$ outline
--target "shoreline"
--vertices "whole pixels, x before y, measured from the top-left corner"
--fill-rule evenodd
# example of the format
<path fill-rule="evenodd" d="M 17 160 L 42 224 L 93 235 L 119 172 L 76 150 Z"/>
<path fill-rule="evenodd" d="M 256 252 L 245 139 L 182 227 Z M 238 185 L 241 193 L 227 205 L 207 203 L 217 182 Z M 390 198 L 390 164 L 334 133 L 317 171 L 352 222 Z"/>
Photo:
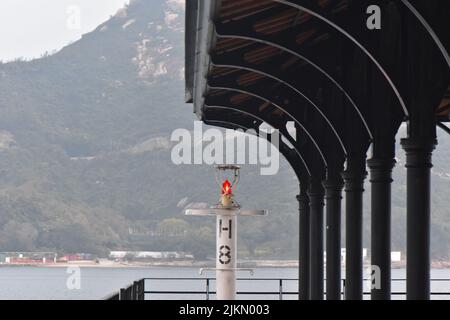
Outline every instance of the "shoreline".
<path fill-rule="evenodd" d="M 177 268 L 214 268 L 214 261 L 194 261 L 190 260 L 168 261 L 134 262 L 119 262 L 107 260 L 105 259 L 98 262 L 90 261 L 79 261 L 55 263 L 37 264 L 28 263 L 20 264 L 0 264 L 0 268 L 5 267 L 14 267 L 57 268 L 79 267 L 82 268 L 124 268 L 156 268 L 160 267 Z M 294 260 L 247 260 L 238 262 L 238 268 L 298 268 L 298 261 Z M 431 269 L 450 269 L 450 261 L 433 261 L 431 264 Z M 402 269 L 406 268 L 406 261 L 402 261 L 398 262 L 392 263 L 391 269 Z M 364 268 L 369 267 L 369 263 L 365 263 Z M 345 264 L 341 266 L 345 269 Z"/>
<path fill-rule="evenodd" d="M 5 267 L 24 267 L 47 268 L 63 268 L 74 267 L 87 268 L 85 267 L 94 268 L 156 268 L 160 267 L 181 268 L 214 268 L 214 262 L 210 261 L 193 261 L 189 260 L 181 261 L 163 261 L 141 262 L 117 262 L 105 260 L 98 263 L 91 261 L 79 261 L 55 263 L 37 264 L 0 264 L 0 268 Z M 298 262 L 289 260 L 287 261 L 265 261 L 252 261 L 238 262 L 238 267 L 243 268 L 272 267 L 273 268 L 294 268 L 298 267 Z"/>

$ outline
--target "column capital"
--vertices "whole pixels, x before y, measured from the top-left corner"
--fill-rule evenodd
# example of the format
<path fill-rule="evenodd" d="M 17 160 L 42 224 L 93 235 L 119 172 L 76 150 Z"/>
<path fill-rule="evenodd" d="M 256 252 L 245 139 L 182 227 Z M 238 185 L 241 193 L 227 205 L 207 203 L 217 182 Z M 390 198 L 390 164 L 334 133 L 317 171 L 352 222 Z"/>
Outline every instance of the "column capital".
<path fill-rule="evenodd" d="M 432 152 L 435 148 L 438 143 L 437 144 L 437 139 L 433 138 L 403 138 L 405 139 L 401 139 L 401 144 L 403 148 L 406 152 L 415 151 Z"/>
<path fill-rule="evenodd" d="M 356 191 L 363 192 L 364 190 L 364 181 L 367 176 L 367 172 L 365 171 L 358 171 L 356 172 L 354 171 L 347 170 L 342 173 L 342 176 L 345 182 L 345 191 Z"/>
<path fill-rule="evenodd" d="M 310 185 L 308 189 L 308 194 L 311 207 L 312 206 L 323 206 L 324 204 L 324 190 L 320 180 L 318 179 L 312 179 Z"/>
<path fill-rule="evenodd" d="M 392 175 L 392 171 L 396 164 L 396 160 L 392 158 L 372 158 L 366 161 L 371 173 L 370 182 L 374 183 L 378 183 L 382 182 L 389 183 L 393 182 Z"/>
<path fill-rule="evenodd" d="M 336 177 L 337 178 L 327 179 L 322 181 L 322 184 L 325 189 L 337 189 L 337 190 L 342 188 L 344 184 L 343 179 Z"/>
<path fill-rule="evenodd" d="M 300 194 L 296 196 L 296 199 L 300 202 L 308 202 L 309 200 L 309 198 L 307 194 Z"/>
<path fill-rule="evenodd" d="M 330 199 L 342 199 L 342 188 L 343 190 L 344 183 L 342 179 L 337 177 L 338 178 L 327 179 L 321 182 L 325 190 L 325 199 L 329 200 Z"/>
<path fill-rule="evenodd" d="M 308 180 L 306 181 L 301 181 L 299 185 L 299 187 L 300 193 L 299 191 L 299 196 L 304 196 L 306 195 L 307 197 L 307 194 L 309 186 L 309 182 Z"/>
<path fill-rule="evenodd" d="M 432 138 L 427 139 L 421 138 L 406 138 L 401 140 L 401 144 L 406 153 L 406 168 L 432 168 L 432 161 L 431 159 L 432 153 L 435 148 L 437 144 L 437 140 Z"/>
<path fill-rule="evenodd" d="M 307 214 L 309 209 L 309 196 L 305 194 L 301 194 L 296 196 L 297 200 L 299 203 L 299 213 L 302 214 Z"/>
<path fill-rule="evenodd" d="M 395 167 L 396 161 L 395 159 L 391 158 L 372 157 L 374 158 L 372 158 L 367 160 L 367 164 L 370 169 L 373 170 L 378 170 L 376 169 L 385 170 L 391 170 Z"/>

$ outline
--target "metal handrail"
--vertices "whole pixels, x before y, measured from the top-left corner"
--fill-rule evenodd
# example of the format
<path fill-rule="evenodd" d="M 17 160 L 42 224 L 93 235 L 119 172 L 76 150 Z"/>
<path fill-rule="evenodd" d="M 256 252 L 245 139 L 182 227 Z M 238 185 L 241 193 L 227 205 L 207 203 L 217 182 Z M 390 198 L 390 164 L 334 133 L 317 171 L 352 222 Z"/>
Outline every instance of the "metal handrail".
<path fill-rule="evenodd" d="M 446 292 L 437 291 L 433 292 L 430 292 L 430 296 L 450 296 L 450 292 Z M 433 278 L 429 280 L 431 281 L 429 282 L 450 282 L 450 279 L 446 278 Z M 402 295 L 406 296 L 407 292 L 403 291 L 394 291 L 389 294 L 391 295 L 398 296 L 402 296 Z M 346 279 L 344 278 L 345 279 L 341 279 L 342 283 L 342 289 L 341 293 L 344 298 L 345 298 L 345 289 Z M 391 282 L 405 282 L 406 284 L 407 279 L 405 278 L 393 278 L 392 277 Z M 363 296 L 370 295 L 371 295 L 371 291 L 363 291 Z M 363 283 L 365 281 L 371 281 L 371 279 L 363 279 Z"/>
<path fill-rule="evenodd" d="M 126 288 L 122 288 L 117 292 L 113 293 L 105 297 L 104 300 L 145 300 L 145 281 L 144 279 L 140 279 L 125 287 Z"/>
<path fill-rule="evenodd" d="M 145 294 L 172 295 L 205 295 L 205 300 L 210 300 L 210 296 L 216 294 L 216 291 L 211 291 L 211 282 L 217 279 L 213 277 L 196 278 L 190 277 L 177 277 L 173 278 L 161 277 L 151 277 L 147 278 L 143 278 L 124 288 L 123 288 L 118 292 L 110 295 L 105 298 L 107 300 L 145 300 Z M 292 278 L 237 278 L 236 281 L 269 281 L 278 282 L 278 290 L 274 291 L 239 291 L 235 293 L 238 295 L 278 295 L 279 300 L 283 300 L 283 297 L 293 295 L 298 295 L 298 291 L 284 291 L 284 283 L 291 281 L 299 281 L 298 279 Z M 204 281 L 205 285 L 205 290 L 146 290 L 146 280 L 153 281 Z M 444 292 L 438 291 L 431 293 L 431 296 L 450 296 L 450 292 Z M 429 279 L 432 282 L 450 282 L 450 279 L 442 278 Z M 342 278 L 342 289 L 341 293 L 345 298 L 345 284 L 346 280 Z M 406 292 L 395 291 L 390 294 L 394 296 L 406 295 Z M 397 282 L 405 282 L 407 279 L 398 278 L 394 278 L 390 281 Z M 370 295 L 370 291 L 368 292 L 363 292 L 363 295 Z M 370 279 L 363 279 L 363 281 L 370 281 Z"/>
<path fill-rule="evenodd" d="M 191 290 L 184 291 L 160 290 L 145 290 L 144 294 L 174 295 L 176 294 L 185 295 L 183 294 L 199 295 L 204 294 L 206 300 L 210 300 L 210 296 L 216 294 L 216 291 L 210 291 L 211 281 L 216 281 L 216 277 L 197 278 L 189 277 L 191 278 L 181 277 L 172 278 L 156 277 L 152 277 L 150 278 L 143 278 L 144 282 L 145 280 L 156 281 L 160 280 L 167 281 L 205 281 L 205 291 Z M 292 281 L 298 281 L 298 279 L 292 278 L 237 278 L 236 281 L 277 281 L 279 285 L 278 291 L 239 291 L 235 293 L 238 295 L 278 295 L 280 300 L 282 300 L 283 296 L 292 295 L 296 295 L 299 293 L 296 291 L 283 291 L 283 282 Z"/>
<path fill-rule="evenodd" d="M 175 277 L 171 278 L 163 277 L 146 277 L 148 278 L 143 278 L 143 280 L 205 280 L 207 279 L 214 280 L 217 278 L 213 277 L 201 277 L 203 278 L 197 277 Z M 296 278 L 238 278 L 235 280 L 242 281 L 246 280 L 275 281 L 281 280 L 286 281 L 298 281 L 298 279 Z M 430 281 L 435 281 L 444 282 L 449 281 L 450 283 L 450 278 L 432 278 L 434 279 L 430 279 Z M 406 281 L 406 278 L 392 278 L 391 281 Z M 368 279 L 363 279 L 363 281 L 369 281 L 370 279 L 366 278 Z M 344 278 L 340 280 L 344 281 L 346 279 Z M 324 278 L 324 281 L 326 281 L 326 278 Z"/>
<path fill-rule="evenodd" d="M 151 277 L 147 278 L 143 278 L 143 280 L 208 280 L 206 279 L 212 280 L 216 280 L 216 278 L 214 277 L 176 277 L 172 278 L 162 277 Z M 298 281 L 298 279 L 296 278 L 255 278 L 251 277 L 253 278 L 236 278 L 237 281 L 244 281 L 249 280 L 254 281 L 252 280 L 261 281 L 277 281 L 281 279 L 281 280 L 285 281 Z"/>

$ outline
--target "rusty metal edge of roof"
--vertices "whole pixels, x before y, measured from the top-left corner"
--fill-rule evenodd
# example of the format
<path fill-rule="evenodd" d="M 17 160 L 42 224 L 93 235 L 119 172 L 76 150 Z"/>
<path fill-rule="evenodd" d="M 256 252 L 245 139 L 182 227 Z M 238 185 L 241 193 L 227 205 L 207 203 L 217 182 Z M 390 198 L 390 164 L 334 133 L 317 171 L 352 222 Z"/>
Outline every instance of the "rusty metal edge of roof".
<path fill-rule="evenodd" d="M 196 31 L 197 25 L 198 5 L 198 1 L 194 0 L 187 0 L 185 3 L 185 10 L 186 14 L 185 21 L 185 68 L 184 72 L 185 78 L 185 103 L 193 103 L 193 83 L 194 71 L 195 55 Z"/>
<path fill-rule="evenodd" d="M 199 1 L 197 6 L 188 3 L 197 1 L 195 0 L 188 0 L 186 3 L 186 9 L 190 11 L 188 15 L 196 20 L 195 29 L 192 22 L 186 21 L 186 27 L 189 23 L 189 30 L 186 30 L 186 39 L 189 41 L 195 41 L 194 51 L 187 52 L 186 58 L 186 65 L 189 70 L 193 71 L 194 77 L 186 79 L 186 103 L 194 103 L 194 113 L 196 113 L 198 118 L 202 119 L 202 113 L 204 102 L 204 98 L 207 88 L 207 77 L 209 72 L 211 59 L 210 55 L 210 51 L 215 41 L 215 37 L 214 22 L 220 11 L 221 0 Z"/>

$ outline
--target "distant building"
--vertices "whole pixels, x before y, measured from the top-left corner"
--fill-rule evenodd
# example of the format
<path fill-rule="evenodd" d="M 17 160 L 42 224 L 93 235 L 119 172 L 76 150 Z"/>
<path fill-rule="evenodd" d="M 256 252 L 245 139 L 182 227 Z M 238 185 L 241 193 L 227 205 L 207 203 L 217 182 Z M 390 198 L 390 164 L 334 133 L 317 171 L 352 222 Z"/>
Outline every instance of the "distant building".
<path fill-rule="evenodd" d="M 169 259 L 192 259 L 194 256 L 181 252 L 147 251 L 111 251 L 108 258 L 115 260 L 122 260 L 127 258 L 138 259 L 162 259 L 160 260 Z"/>
<path fill-rule="evenodd" d="M 109 255 L 109 258 L 114 259 L 121 259 L 125 258 L 126 254 L 127 256 L 127 251 L 111 251 Z"/>
<path fill-rule="evenodd" d="M 72 254 L 68 254 L 63 256 L 58 259 L 58 261 L 63 262 L 82 261 L 91 261 L 96 259 L 96 256 L 92 254 L 88 253 L 76 253 Z"/>
<path fill-rule="evenodd" d="M 56 263 L 57 253 L 53 252 L 0 252 L 0 264 L 12 264 L 19 265 L 40 264 L 51 264 Z"/>
<path fill-rule="evenodd" d="M 401 260 L 401 252 L 399 251 L 392 251 L 391 254 L 391 261 L 394 262 L 400 262 Z"/>

